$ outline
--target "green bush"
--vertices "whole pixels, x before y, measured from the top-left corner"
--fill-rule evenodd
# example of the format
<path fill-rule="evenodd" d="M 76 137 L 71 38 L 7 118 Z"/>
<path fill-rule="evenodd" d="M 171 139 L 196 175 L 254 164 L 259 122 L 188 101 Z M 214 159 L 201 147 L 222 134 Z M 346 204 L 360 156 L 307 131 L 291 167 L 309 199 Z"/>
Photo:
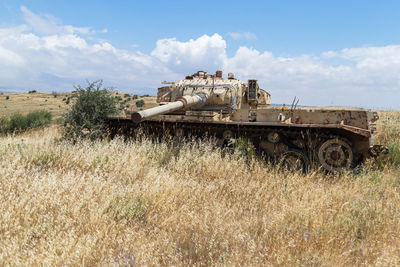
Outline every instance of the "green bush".
<path fill-rule="evenodd" d="M 43 126 L 47 126 L 51 123 L 52 119 L 52 115 L 50 112 L 43 110 L 38 110 L 40 111 L 35 111 L 27 114 L 26 117 L 27 124 L 29 128 L 37 128 Z"/>
<path fill-rule="evenodd" d="M 143 107 L 145 103 L 144 100 L 139 100 L 137 101 L 136 102 L 136 106 L 139 108 Z"/>
<path fill-rule="evenodd" d="M 7 95 L 5 99 L 8 100 L 9 100 L 10 97 L 8 96 Z"/>
<path fill-rule="evenodd" d="M 27 117 L 21 114 L 18 113 L 11 116 L 8 122 L 8 130 L 9 132 L 16 131 L 24 131 L 28 128 Z"/>
<path fill-rule="evenodd" d="M 28 92 L 29 94 L 36 93 L 38 92 L 36 90 L 32 90 Z"/>
<path fill-rule="evenodd" d="M 138 99 L 138 95 L 134 94 L 136 95 L 133 95 L 133 99 L 135 100 Z"/>
<path fill-rule="evenodd" d="M 9 118 L 0 118 L 0 133 L 3 134 L 24 132 L 25 131 L 31 129 L 47 126 L 51 123 L 52 118 L 52 114 L 50 112 L 43 110 L 37 110 L 39 111 L 34 111 L 27 114 L 28 115 L 23 115 L 18 113 L 13 115 Z"/>
<path fill-rule="evenodd" d="M 109 116 L 118 114 L 118 110 L 117 106 L 118 102 L 116 98 L 112 96 L 110 89 L 102 88 L 102 80 L 90 83 L 90 81 L 85 89 L 79 85 L 75 87 L 75 90 L 71 97 L 75 100 L 69 111 L 64 116 L 65 120 L 64 124 L 63 133 L 64 138 L 76 141 L 77 139 L 84 138 L 88 138 L 92 140 L 106 136 L 105 125 L 106 121 Z"/>

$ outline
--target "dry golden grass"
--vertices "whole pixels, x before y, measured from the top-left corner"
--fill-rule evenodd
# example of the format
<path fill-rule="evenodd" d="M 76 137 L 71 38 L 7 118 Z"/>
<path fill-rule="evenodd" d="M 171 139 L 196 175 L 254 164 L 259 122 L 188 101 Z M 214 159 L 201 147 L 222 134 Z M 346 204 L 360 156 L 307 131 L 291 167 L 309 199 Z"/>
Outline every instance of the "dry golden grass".
<path fill-rule="evenodd" d="M 207 142 L 190 142 L 177 146 L 166 143 L 152 143 L 147 140 L 127 142 L 118 139 L 93 143 L 85 141 L 75 144 L 59 140 L 59 129 L 54 127 L 20 135 L 0 138 L 0 262 L 5 265 L 85 265 L 89 266 L 150 265 L 312 265 L 335 266 L 370 265 L 400 266 L 400 172 L 397 165 L 378 169 L 367 166 L 370 170 L 356 176 L 351 172 L 332 177 L 316 172 L 305 175 L 297 173 L 284 173 L 256 159 L 248 160 L 238 154 L 224 153 Z M 384 133 L 378 139 L 392 142 L 397 133 Z M 393 118 L 391 124 L 399 126 L 398 113 L 387 114 L 387 118 Z M 382 123 L 381 128 L 390 127 Z"/>
<path fill-rule="evenodd" d="M 382 111 L 378 113 L 380 118 L 377 125 L 378 127 L 379 134 L 376 139 L 376 141 L 383 144 L 388 144 L 386 143 L 400 141 L 400 112 L 396 111 Z"/>

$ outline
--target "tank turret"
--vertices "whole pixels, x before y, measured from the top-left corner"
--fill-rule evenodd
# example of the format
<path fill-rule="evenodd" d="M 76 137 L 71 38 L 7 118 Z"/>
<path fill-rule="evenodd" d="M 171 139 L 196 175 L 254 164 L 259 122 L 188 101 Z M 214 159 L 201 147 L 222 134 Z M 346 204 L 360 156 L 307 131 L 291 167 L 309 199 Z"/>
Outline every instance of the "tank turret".
<path fill-rule="evenodd" d="M 157 101 L 161 106 L 141 111 L 138 111 L 131 114 L 131 118 L 136 124 L 144 120 L 152 118 L 156 116 L 180 110 L 198 110 L 202 108 L 209 111 L 216 110 L 230 111 L 248 106 L 253 107 L 260 105 L 266 105 L 270 104 L 270 95 L 258 86 L 257 80 L 249 80 L 247 84 L 239 80 L 235 79 L 233 74 L 229 72 L 228 79 L 223 79 L 222 75 L 222 71 L 217 71 L 215 75 L 210 75 L 203 71 L 199 71 L 192 75 L 186 76 L 186 78 L 177 82 L 162 82 L 165 84 L 170 84 L 172 85 L 159 88 L 158 91 Z"/>

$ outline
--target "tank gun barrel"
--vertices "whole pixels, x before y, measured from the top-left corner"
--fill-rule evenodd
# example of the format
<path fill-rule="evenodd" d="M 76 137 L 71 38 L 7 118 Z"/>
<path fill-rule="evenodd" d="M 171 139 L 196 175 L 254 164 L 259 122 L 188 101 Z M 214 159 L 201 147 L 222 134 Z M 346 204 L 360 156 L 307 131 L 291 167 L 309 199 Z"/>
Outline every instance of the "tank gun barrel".
<path fill-rule="evenodd" d="M 199 107 L 204 106 L 206 102 L 208 97 L 205 93 L 200 93 L 190 96 L 190 95 L 179 97 L 176 101 L 163 105 L 144 110 L 135 112 L 131 114 L 131 118 L 133 122 L 138 123 L 142 122 L 146 119 L 156 116 L 172 112 L 178 110 L 195 106 Z"/>

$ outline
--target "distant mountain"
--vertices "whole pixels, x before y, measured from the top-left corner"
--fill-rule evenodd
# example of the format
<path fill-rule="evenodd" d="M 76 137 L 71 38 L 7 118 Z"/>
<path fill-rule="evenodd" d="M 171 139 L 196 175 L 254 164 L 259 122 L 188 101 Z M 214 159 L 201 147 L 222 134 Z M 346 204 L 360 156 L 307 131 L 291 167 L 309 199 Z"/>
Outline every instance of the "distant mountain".
<path fill-rule="evenodd" d="M 27 92 L 27 91 L 20 89 L 12 89 L 0 88 L 0 93 L 22 93 Z"/>

